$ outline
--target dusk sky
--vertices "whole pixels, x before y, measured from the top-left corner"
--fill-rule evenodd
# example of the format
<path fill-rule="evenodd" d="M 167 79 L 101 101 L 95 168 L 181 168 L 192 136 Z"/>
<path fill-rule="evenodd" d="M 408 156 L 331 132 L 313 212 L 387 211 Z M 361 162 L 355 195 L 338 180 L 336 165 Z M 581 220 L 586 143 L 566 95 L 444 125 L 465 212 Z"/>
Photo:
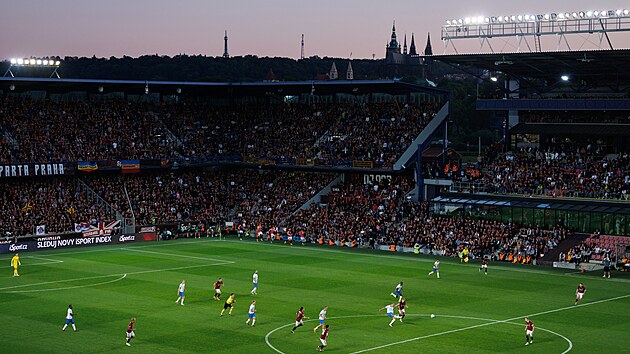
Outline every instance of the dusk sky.
<path fill-rule="evenodd" d="M 630 7 L 630 2 L 611 0 L 604 3 L 584 0 L 566 1 L 510 1 L 482 0 L 478 1 L 372 0 L 320 0 L 312 1 L 290 0 L 224 0 L 100 0 L 3 0 L 0 15 L 0 60 L 16 57 L 43 56 L 90 56 L 105 57 L 126 55 L 135 57 L 145 54 L 176 55 L 180 53 L 218 56 L 222 54 L 224 29 L 228 30 L 230 55 L 280 56 L 298 58 L 300 53 L 300 35 L 305 33 L 305 55 L 343 57 L 364 58 L 383 58 L 393 19 L 395 20 L 400 42 L 406 32 L 409 37 L 413 31 L 420 51 L 424 48 L 427 33 L 431 32 L 435 54 L 443 52 L 443 45 L 440 40 L 440 28 L 446 19 L 473 16 L 487 16 L 528 14 L 542 14 L 546 12 L 602 10 Z M 459 48 L 473 50 L 479 46 L 477 41 L 460 44 Z M 615 39 L 616 47 L 629 47 L 627 38 Z"/>

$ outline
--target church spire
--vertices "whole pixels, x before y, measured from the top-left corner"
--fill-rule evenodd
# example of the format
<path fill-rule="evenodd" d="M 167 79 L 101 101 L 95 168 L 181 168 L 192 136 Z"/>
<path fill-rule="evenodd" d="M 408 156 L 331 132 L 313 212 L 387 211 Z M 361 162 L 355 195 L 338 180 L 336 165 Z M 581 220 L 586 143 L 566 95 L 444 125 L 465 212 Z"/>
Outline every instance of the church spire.
<path fill-rule="evenodd" d="M 351 63 L 351 61 L 349 61 L 347 70 L 346 75 L 346 80 L 353 80 L 354 76 L 353 75 L 353 69 Z"/>
<path fill-rule="evenodd" d="M 409 50 L 409 55 L 410 55 L 414 56 L 418 54 L 417 53 L 415 44 L 414 33 L 412 33 L 411 40 L 411 42 Z"/>
<path fill-rule="evenodd" d="M 400 48 L 400 45 L 397 40 L 395 24 L 395 20 L 394 20 L 392 28 L 392 32 L 390 41 L 388 47 L 393 49 Z"/>
<path fill-rule="evenodd" d="M 425 48 L 424 55 L 433 55 L 433 54 L 430 37 L 430 33 L 428 33 L 427 39 L 427 43 Z"/>
<path fill-rule="evenodd" d="M 406 34 L 405 32 L 404 37 L 403 53 L 403 54 L 407 54 L 407 39 Z"/>
<path fill-rule="evenodd" d="M 229 58 L 228 47 L 228 39 L 227 30 L 225 30 L 224 43 L 224 50 L 223 57 L 225 58 Z"/>

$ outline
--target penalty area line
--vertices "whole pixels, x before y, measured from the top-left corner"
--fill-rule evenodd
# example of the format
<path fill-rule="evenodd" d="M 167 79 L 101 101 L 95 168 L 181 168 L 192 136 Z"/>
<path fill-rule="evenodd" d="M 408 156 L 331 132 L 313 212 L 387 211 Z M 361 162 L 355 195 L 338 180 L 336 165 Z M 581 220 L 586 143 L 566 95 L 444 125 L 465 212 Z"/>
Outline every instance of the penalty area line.
<path fill-rule="evenodd" d="M 92 287 L 97 286 L 104 285 L 120 281 L 127 277 L 127 274 L 125 274 L 120 277 L 116 279 L 99 283 L 73 286 L 56 288 L 46 289 L 21 290 L 9 291 L 4 292 L 7 293 L 24 293 L 39 292 L 52 291 L 65 290 L 83 288 Z"/>
<path fill-rule="evenodd" d="M 68 279 L 36 283 L 19 285 L 12 286 L 0 288 L 0 292 L 11 292 L 3 290 L 7 290 L 35 286 L 53 284 L 70 282 L 94 279 L 106 278 L 118 276 L 123 276 L 139 274 L 143 274 L 161 272 L 172 271 L 205 267 L 221 265 L 226 265 L 236 263 L 231 261 L 224 261 L 222 262 L 200 265 L 177 267 L 173 268 L 159 269 L 122 273 L 118 273 L 105 275 Z"/>

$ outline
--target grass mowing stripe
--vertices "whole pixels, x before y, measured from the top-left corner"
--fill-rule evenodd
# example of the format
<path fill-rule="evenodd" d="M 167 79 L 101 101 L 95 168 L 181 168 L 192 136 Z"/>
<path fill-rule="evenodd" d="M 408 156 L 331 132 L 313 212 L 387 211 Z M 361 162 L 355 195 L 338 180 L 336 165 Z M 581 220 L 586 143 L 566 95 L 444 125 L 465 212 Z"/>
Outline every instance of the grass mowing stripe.
<path fill-rule="evenodd" d="M 218 259 L 212 258 L 184 255 L 173 253 L 167 253 L 151 251 L 144 250 L 131 248 L 121 248 L 119 249 L 127 250 L 135 252 L 139 252 L 143 253 L 159 255 L 171 257 L 177 257 L 201 260 L 207 261 L 207 260 L 219 262 L 223 262 L 234 263 L 234 262 Z"/>

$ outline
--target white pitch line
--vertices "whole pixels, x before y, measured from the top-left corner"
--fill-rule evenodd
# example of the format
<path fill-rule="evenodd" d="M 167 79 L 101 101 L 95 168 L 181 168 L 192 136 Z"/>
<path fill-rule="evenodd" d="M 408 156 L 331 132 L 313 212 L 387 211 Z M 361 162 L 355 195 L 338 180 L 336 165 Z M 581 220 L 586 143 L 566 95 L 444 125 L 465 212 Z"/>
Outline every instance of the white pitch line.
<path fill-rule="evenodd" d="M 418 337 L 383 345 L 351 353 L 356 354 L 384 348 L 413 341 L 425 339 L 468 330 L 476 328 L 488 326 L 496 324 L 505 323 L 526 317 L 531 317 L 578 308 L 616 300 L 630 297 L 630 293 L 629 295 L 620 296 L 578 305 L 540 312 L 537 313 L 519 316 L 504 320 L 499 320 L 492 322 L 471 326 L 437 333 Z"/>
<path fill-rule="evenodd" d="M 193 256 L 177 254 L 175 253 L 167 253 L 151 251 L 137 249 L 131 248 L 119 248 L 121 249 L 136 252 L 138 252 L 150 254 L 154 254 L 164 256 L 175 257 L 179 257 L 193 259 L 208 261 L 217 261 L 222 262 L 223 260 L 211 258 Z"/>
<path fill-rule="evenodd" d="M 464 316 L 448 315 L 437 315 L 441 317 L 461 319 L 466 319 L 482 321 L 486 321 L 490 322 L 482 325 L 487 325 L 502 322 L 492 319 Z M 293 325 L 293 322 L 274 329 L 267 333 L 265 337 L 265 341 L 269 348 L 280 354 L 286 354 L 271 344 L 269 340 L 269 336 L 279 330 Z M 568 348 L 560 354 L 565 354 L 572 350 L 573 346 L 572 341 L 563 335 L 547 329 L 537 326 L 536 329 L 550 333 L 564 339 L 568 344 Z M 360 317 L 382 317 L 385 315 L 377 314 L 379 315 L 373 314 L 371 315 L 355 315 L 331 317 L 327 319 L 359 318 Z M 429 314 L 407 314 L 407 316 L 429 317 Z M 508 324 L 522 326 L 520 323 L 508 322 L 503 323 Z M 363 351 L 358 351 L 351 354 L 360 353 L 366 351 L 375 350 L 371 348 Z M 315 321 L 315 319 L 310 319 L 303 322 L 308 322 Z M 435 336 L 434 334 L 429 336 Z M 481 325 L 476 325 L 480 327 Z"/>
<path fill-rule="evenodd" d="M 221 265 L 232 264 L 236 262 L 230 261 L 223 261 L 223 262 L 207 264 L 191 266 L 177 267 L 173 268 L 159 269 L 140 271 L 123 273 L 119 273 L 106 275 L 86 277 L 45 282 L 12 286 L 0 288 L 0 293 L 2 290 L 19 288 L 26 287 L 43 285 L 60 283 L 78 281 L 84 280 L 104 278 L 124 275 L 125 274 L 130 275 L 151 273 L 158 272 L 179 270 Z"/>
<path fill-rule="evenodd" d="M 92 287 L 97 286 L 104 285 L 120 281 L 127 277 L 127 274 L 125 274 L 119 278 L 112 280 L 99 283 L 85 285 L 81 285 L 66 287 L 47 289 L 24 290 L 8 291 L 4 292 L 7 293 L 23 293 L 52 291 L 65 290 L 81 288 Z"/>

